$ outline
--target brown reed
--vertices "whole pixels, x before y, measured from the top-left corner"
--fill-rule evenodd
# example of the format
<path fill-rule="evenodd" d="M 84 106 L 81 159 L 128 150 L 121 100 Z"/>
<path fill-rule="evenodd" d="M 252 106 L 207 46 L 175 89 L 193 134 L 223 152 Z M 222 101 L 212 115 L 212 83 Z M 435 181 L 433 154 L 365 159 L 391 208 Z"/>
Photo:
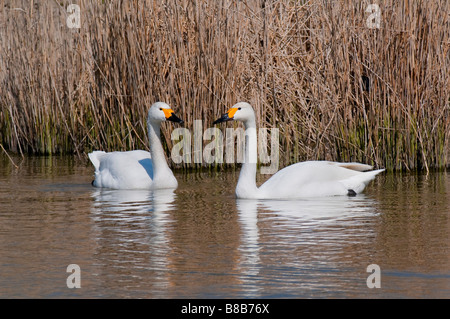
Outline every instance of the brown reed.
<path fill-rule="evenodd" d="M 193 121 L 201 119 L 205 130 L 226 109 L 242 99 L 255 107 L 259 127 L 280 129 L 280 164 L 284 166 L 301 160 L 316 159 L 365 162 L 390 169 L 418 169 L 443 168 L 450 164 L 450 39 L 449 4 L 447 0 L 403 1 L 388 0 L 380 2 L 381 28 L 368 28 L 369 13 L 365 12 L 371 1 L 282 0 L 212 1 L 198 0 L 48 1 L 0 0 L 0 143 L 6 150 L 26 154 L 74 153 L 84 157 L 91 150 L 128 150 L 148 147 L 145 118 L 148 108 L 157 100 L 166 101 L 185 120 L 187 128 L 192 128 Z M 67 6 L 73 2 L 81 7 L 81 29 L 70 29 L 67 25 Z M 170 136 L 174 126 L 164 125 L 162 132 L 168 155 L 173 143 Z"/>

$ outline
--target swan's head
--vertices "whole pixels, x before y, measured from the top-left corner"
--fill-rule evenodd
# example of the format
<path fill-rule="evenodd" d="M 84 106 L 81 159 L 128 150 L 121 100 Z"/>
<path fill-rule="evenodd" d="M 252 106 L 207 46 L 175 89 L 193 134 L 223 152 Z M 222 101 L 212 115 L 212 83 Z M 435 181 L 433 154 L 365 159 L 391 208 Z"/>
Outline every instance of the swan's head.
<path fill-rule="evenodd" d="M 226 113 L 222 115 L 223 116 L 212 123 L 215 124 L 220 123 L 228 121 L 233 120 L 234 120 L 246 122 L 246 121 L 253 120 L 254 122 L 255 116 L 254 111 L 251 105 L 245 102 L 239 102 L 229 109 Z"/>
<path fill-rule="evenodd" d="M 177 117 L 174 112 L 170 107 L 170 106 L 165 103 L 161 102 L 155 102 L 151 107 L 148 113 L 148 121 L 151 122 L 162 122 L 167 120 L 170 121 L 182 124 L 184 121 Z"/>

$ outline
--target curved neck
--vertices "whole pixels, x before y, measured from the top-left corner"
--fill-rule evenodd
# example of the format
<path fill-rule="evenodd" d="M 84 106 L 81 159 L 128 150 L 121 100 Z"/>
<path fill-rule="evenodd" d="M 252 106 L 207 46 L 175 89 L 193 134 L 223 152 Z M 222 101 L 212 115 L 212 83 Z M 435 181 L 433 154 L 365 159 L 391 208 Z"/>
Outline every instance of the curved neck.
<path fill-rule="evenodd" d="M 241 169 L 238 182 L 236 188 L 236 194 L 238 198 L 257 198 L 258 194 L 258 189 L 256 185 L 257 157 L 257 141 L 256 124 L 254 119 L 244 122 L 245 128 L 245 153 L 244 162 Z"/>
<path fill-rule="evenodd" d="M 153 180 L 158 179 L 158 175 L 163 174 L 168 170 L 171 171 L 167 163 L 164 152 L 161 142 L 160 133 L 160 122 L 147 121 L 148 128 L 149 144 L 152 161 L 153 169 Z"/>

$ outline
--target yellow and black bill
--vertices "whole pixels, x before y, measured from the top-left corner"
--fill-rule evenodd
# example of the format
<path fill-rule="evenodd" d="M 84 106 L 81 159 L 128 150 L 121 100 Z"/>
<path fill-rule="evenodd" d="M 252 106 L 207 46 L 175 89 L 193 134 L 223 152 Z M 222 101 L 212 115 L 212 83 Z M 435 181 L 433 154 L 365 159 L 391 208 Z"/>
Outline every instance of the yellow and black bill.
<path fill-rule="evenodd" d="M 183 120 L 176 116 L 173 110 L 171 109 L 163 109 L 164 115 L 165 113 L 166 120 L 171 121 L 177 123 L 183 124 L 184 122 Z"/>
<path fill-rule="evenodd" d="M 233 120 L 234 119 L 234 115 L 238 109 L 239 108 L 231 108 L 231 109 L 226 112 L 226 113 L 222 115 L 222 117 L 214 121 L 213 124 L 216 124 L 224 122 Z"/>

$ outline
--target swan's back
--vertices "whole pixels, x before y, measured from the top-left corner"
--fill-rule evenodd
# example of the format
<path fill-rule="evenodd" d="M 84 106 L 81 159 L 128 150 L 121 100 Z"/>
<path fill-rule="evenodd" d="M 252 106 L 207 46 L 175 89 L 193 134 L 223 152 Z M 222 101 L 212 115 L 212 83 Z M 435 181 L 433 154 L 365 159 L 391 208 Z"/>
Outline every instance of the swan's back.
<path fill-rule="evenodd" d="M 263 198 L 290 198 L 315 197 L 341 195 L 346 195 L 350 192 L 358 193 L 362 192 L 366 185 L 379 173 L 384 170 L 366 171 L 372 169 L 372 166 L 358 163 L 343 163 L 323 161 L 308 161 L 291 165 L 279 171 L 263 184 L 259 189 Z"/>
<path fill-rule="evenodd" d="M 153 167 L 151 157 L 149 152 L 141 150 L 134 150 L 136 151 L 116 152 L 95 151 L 88 154 L 91 161 L 95 168 L 95 179 L 92 184 L 97 187 L 113 188 L 115 189 L 150 188 L 152 183 L 153 175 Z"/>

